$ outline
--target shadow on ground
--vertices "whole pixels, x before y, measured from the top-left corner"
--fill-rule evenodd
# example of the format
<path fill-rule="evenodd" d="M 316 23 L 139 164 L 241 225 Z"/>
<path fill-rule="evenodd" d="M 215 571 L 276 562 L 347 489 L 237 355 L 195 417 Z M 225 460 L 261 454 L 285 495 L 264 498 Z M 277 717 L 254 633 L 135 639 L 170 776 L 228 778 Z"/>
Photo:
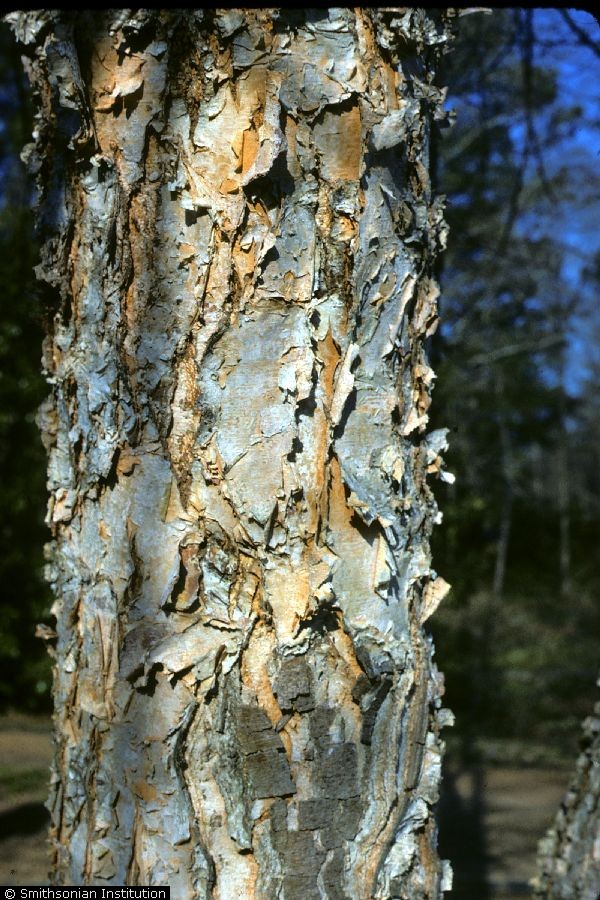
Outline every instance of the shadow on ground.
<path fill-rule="evenodd" d="M 444 774 L 438 812 L 440 856 L 451 861 L 454 874 L 452 896 L 456 900 L 490 900 L 488 881 L 488 857 L 486 849 L 484 818 L 483 774 L 480 766 L 473 766 L 466 775 L 461 778 L 459 791 L 459 774 L 449 768 Z M 468 780 L 470 789 L 466 791 Z"/>
<path fill-rule="evenodd" d="M 29 835 L 48 827 L 49 819 L 49 814 L 43 803 L 35 802 L 26 802 L 0 814 L 0 841 L 14 835 Z"/>

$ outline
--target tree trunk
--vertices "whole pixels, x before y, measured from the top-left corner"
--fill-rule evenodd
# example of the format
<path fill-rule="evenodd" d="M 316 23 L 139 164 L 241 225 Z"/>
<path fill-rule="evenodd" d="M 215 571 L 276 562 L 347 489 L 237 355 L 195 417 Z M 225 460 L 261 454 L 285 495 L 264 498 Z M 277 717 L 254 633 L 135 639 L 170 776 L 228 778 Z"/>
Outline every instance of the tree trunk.
<path fill-rule="evenodd" d="M 449 888 L 449 869 L 436 855 L 435 805 L 439 780 L 442 683 L 423 624 L 448 589 L 430 565 L 429 535 L 438 512 L 425 475 L 440 473 L 446 432 L 424 435 L 433 376 L 422 346 L 437 324 L 434 260 L 446 237 L 441 202 L 431 196 L 427 157 L 432 119 L 442 117 L 443 92 L 433 84 L 435 59 L 449 39 L 449 15 L 415 10 L 266 10 L 34 12 L 9 16 L 26 54 L 38 104 L 37 130 L 26 154 L 38 180 L 43 251 L 38 271 L 53 309 L 43 359 L 53 391 L 40 417 L 49 456 L 50 577 L 55 591 L 55 754 L 50 801 L 56 884 L 170 884 L 176 897 L 255 898 L 431 898 Z"/>
<path fill-rule="evenodd" d="M 576 772 L 552 827 L 539 843 L 538 852 L 538 874 L 534 884 L 534 895 L 549 900 L 596 900 L 600 895 L 600 703 L 596 703 L 594 714 L 584 721 L 584 746 L 577 761 Z"/>

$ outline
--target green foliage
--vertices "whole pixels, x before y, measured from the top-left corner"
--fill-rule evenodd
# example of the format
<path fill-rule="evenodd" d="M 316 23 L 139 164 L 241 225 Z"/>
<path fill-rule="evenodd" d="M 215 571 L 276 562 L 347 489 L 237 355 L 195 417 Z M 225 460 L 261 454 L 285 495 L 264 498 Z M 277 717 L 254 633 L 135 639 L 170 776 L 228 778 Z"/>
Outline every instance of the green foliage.
<path fill-rule="evenodd" d="M 448 704 L 454 709 L 465 748 L 478 737 L 558 740 L 569 753 L 578 738 L 580 720 L 592 709 L 598 657 L 600 566 L 597 551 L 600 521 L 600 489 L 597 452 L 590 452 L 590 422 L 600 411 L 591 380 L 574 396 L 568 358 L 575 323 L 589 320 L 599 281 L 593 265 L 593 249 L 578 245 L 579 255 L 588 253 L 588 266 L 569 276 L 565 262 L 567 235 L 552 225 L 561 213 L 575 221 L 590 199 L 593 159 L 580 157 L 576 181 L 558 153 L 569 156 L 569 139 L 586 124 L 580 104 L 565 105 L 560 93 L 558 67 L 534 65 L 536 33 L 526 30 L 528 10 L 494 10 L 492 16 L 467 16 L 443 77 L 457 107 L 457 124 L 438 146 L 439 190 L 447 195 L 450 242 L 442 273 L 442 329 L 430 348 L 438 378 L 431 425 L 452 428 L 448 467 L 458 476 L 455 485 L 440 485 L 437 492 L 445 523 L 434 534 L 435 567 L 453 584 L 453 590 L 431 623 L 440 663 L 446 674 Z"/>
<path fill-rule="evenodd" d="M 40 369 L 42 333 L 41 318 L 33 282 L 35 251 L 32 213 L 30 209 L 31 189 L 17 155 L 31 134 L 31 117 L 20 61 L 8 29 L 0 30 L 0 169 L 3 179 L 0 201 L 0 468 L 2 475 L 0 494 L 0 581 L 3 590 L 2 625 L 0 632 L 0 666 L 4 675 L 0 685 L 0 706 L 10 705 L 29 710 L 48 709 L 51 676 L 48 657 L 41 641 L 34 636 L 35 624 L 49 614 L 50 595 L 43 578 L 43 544 L 48 535 L 43 522 L 45 499 L 45 456 L 35 421 L 35 413 L 47 391 Z"/>

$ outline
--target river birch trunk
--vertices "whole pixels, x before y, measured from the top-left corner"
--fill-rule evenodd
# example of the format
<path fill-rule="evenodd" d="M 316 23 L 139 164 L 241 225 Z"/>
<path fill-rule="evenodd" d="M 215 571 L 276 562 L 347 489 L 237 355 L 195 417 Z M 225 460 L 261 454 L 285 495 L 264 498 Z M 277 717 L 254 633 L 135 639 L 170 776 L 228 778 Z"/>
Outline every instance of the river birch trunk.
<path fill-rule="evenodd" d="M 538 846 L 537 875 L 533 882 L 535 896 L 547 900 L 596 900 L 600 895 L 600 702 L 595 705 L 594 713 L 583 722 L 583 746 L 576 765 L 576 770 L 553 824 Z"/>
<path fill-rule="evenodd" d="M 434 263 L 445 238 L 441 201 L 431 194 L 428 155 L 430 128 L 442 112 L 443 92 L 434 83 L 435 61 L 449 39 L 449 16 L 416 9 L 35 12 L 9 16 L 25 55 L 39 108 L 34 141 L 25 152 L 39 185 L 42 258 L 38 271 L 51 314 L 43 361 L 53 391 L 40 417 L 49 459 L 51 545 L 48 570 L 55 592 L 56 635 L 47 632 L 55 658 L 55 755 L 49 804 L 56 884 L 170 884 L 176 898 L 434 898 L 449 887 L 449 867 L 438 860 L 433 809 L 438 796 L 442 685 L 424 623 L 448 588 L 431 567 L 429 537 L 438 512 L 425 476 L 441 474 L 445 431 L 424 436 L 433 377 L 423 347 L 437 323 Z"/>

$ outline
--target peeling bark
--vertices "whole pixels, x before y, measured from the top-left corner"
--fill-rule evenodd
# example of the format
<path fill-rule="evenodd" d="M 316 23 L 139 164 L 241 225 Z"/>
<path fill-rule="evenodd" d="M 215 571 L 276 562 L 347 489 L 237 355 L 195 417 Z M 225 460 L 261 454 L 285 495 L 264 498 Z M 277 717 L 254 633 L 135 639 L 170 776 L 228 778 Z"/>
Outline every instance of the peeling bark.
<path fill-rule="evenodd" d="M 533 883 L 535 896 L 549 900 L 596 900 L 600 894 L 600 703 L 596 703 L 594 713 L 584 721 L 583 747 L 576 766 L 576 771 L 554 823 L 538 846 L 538 874 Z"/>
<path fill-rule="evenodd" d="M 449 39 L 449 15 L 415 9 L 335 9 L 310 11 L 244 10 L 57 12 L 14 13 L 9 18 L 25 54 L 38 105 L 36 133 L 25 154 L 38 180 L 43 251 L 38 273 L 55 308 L 43 360 L 53 392 L 39 417 L 49 455 L 51 545 L 48 572 L 56 594 L 55 755 L 50 802 L 56 883 L 169 883 L 178 897 L 253 898 L 434 898 L 450 887 L 450 867 L 437 858 L 434 816 L 440 772 L 443 683 L 423 624 L 449 588 L 431 567 L 429 536 L 439 513 L 425 477 L 443 474 L 444 431 L 424 435 L 433 377 L 423 346 L 437 325 L 434 261 L 445 241 L 442 202 L 431 193 L 428 158 L 431 123 L 443 117 L 444 91 L 434 85 L 435 61 Z"/>

